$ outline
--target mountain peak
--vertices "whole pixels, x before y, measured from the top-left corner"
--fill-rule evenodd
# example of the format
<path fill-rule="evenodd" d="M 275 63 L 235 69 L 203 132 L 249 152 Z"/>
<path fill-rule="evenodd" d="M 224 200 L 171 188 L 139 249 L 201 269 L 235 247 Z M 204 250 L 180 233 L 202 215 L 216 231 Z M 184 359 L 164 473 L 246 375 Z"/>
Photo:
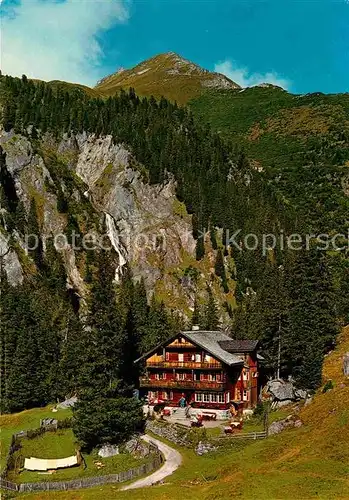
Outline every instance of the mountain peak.
<path fill-rule="evenodd" d="M 226 89 L 235 89 L 241 87 L 224 75 L 207 70 L 194 63 L 174 52 L 167 52 L 158 54 L 138 64 L 134 67 L 128 70 L 120 69 L 115 73 L 110 75 L 98 82 L 96 88 L 110 95 L 112 95 L 122 88 L 127 89 L 133 86 L 138 94 L 147 96 L 152 95 L 159 97 L 164 96 L 171 100 L 176 100 L 179 104 L 184 104 L 193 98 L 199 95 L 207 88 Z"/>

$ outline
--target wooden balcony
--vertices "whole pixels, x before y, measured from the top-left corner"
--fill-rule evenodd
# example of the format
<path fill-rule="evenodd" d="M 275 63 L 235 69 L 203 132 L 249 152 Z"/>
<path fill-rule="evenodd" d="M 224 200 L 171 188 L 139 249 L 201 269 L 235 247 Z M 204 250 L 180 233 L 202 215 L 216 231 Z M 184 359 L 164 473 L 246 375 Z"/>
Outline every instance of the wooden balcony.
<path fill-rule="evenodd" d="M 215 369 L 222 370 L 222 364 L 220 363 L 197 362 L 191 361 L 152 361 L 148 360 L 146 364 L 146 368 L 165 368 L 174 369 L 178 368 L 193 369 Z"/>
<path fill-rule="evenodd" d="M 209 390 L 218 390 L 222 391 L 225 389 L 226 381 L 207 381 L 185 380 L 177 380 L 155 379 L 150 379 L 143 376 L 140 380 L 140 387 L 161 388 L 188 389 Z"/>
<path fill-rule="evenodd" d="M 197 346 L 187 341 L 183 342 L 182 342 L 175 341 L 170 344 L 166 346 L 166 349 L 170 348 L 180 348 L 193 349 L 197 350 Z"/>

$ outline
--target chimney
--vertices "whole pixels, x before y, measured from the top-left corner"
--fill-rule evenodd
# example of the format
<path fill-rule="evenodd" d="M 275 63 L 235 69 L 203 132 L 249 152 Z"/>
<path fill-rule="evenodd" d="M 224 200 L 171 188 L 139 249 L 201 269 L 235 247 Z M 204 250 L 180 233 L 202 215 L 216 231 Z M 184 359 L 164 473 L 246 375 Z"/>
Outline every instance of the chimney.
<path fill-rule="evenodd" d="M 192 331 L 199 331 L 200 329 L 199 325 L 192 325 Z"/>

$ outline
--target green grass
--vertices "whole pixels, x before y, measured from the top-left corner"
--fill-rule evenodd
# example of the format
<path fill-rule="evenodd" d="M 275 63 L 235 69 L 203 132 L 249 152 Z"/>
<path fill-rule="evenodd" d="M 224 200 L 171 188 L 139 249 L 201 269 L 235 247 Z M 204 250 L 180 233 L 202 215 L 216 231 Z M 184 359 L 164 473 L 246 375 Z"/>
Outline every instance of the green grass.
<path fill-rule="evenodd" d="M 107 485 L 102 487 L 68 492 L 54 492 L 24 495 L 25 498 L 45 500 L 50 499 L 89 500 L 101 498 L 124 500 L 220 500 L 228 500 L 235 498 L 266 500 L 322 499 L 349 498 L 349 423 L 348 418 L 349 380 L 344 377 L 342 369 L 343 354 L 349 351 L 349 326 L 339 339 L 339 345 L 333 353 L 325 358 L 324 369 L 324 384 L 330 377 L 335 383 L 334 389 L 325 393 L 320 390 L 311 404 L 301 410 L 299 415 L 304 424 L 301 428 L 287 430 L 280 434 L 264 440 L 250 442 L 243 444 L 239 442 L 218 452 L 199 457 L 192 450 L 175 446 L 171 443 L 169 445 L 180 450 L 183 458 L 182 466 L 159 487 L 138 490 L 120 491 L 117 485 Z M 287 409 L 271 413 L 270 421 L 286 415 Z"/>
<path fill-rule="evenodd" d="M 192 450 L 169 445 L 180 450 L 183 458 L 182 466 L 159 487 L 139 490 L 119 491 L 117 486 L 106 485 L 100 488 L 87 489 L 76 492 L 53 492 L 37 495 L 31 494 L 24 497 L 43 500 L 49 499 L 90 500 L 97 498 L 103 498 L 123 500 L 220 500 L 228 500 L 235 498 L 266 500 L 322 499 L 349 498 L 349 421 L 348 417 L 349 381 L 343 376 L 342 367 L 343 354 L 349 351 L 349 326 L 340 338 L 338 347 L 330 356 L 325 357 L 324 374 L 324 384 L 329 378 L 335 382 L 334 389 L 323 394 L 320 389 L 312 404 L 302 409 L 299 415 L 304 424 L 301 428 L 288 430 L 264 440 L 232 444 L 215 453 L 199 457 Z M 286 416 L 291 413 L 289 407 L 270 413 L 270 422 Z M 254 418 L 246 424 L 244 431 L 250 430 L 257 424 Z"/>
<path fill-rule="evenodd" d="M 282 167 L 303 163 L 306 154 L 311 150 L 316 150 L 321 157 L 327 156 L 331 157 L 336 149 L 343 151 L 348 155 L 348 148 L 341 141 L 341 134 L 349 129 L 349 96 L 345 94 L 332 95 L 316 94 L 311 94 L 303 96 L 294 95 L 274 87 L 253 87 L 243 91 L 235 90 L 229 90 L 207 91 L 188 103 L 197 119 L 208 121 L 214 129 L 219 131 L 222 135 L 232 138 L 239 146 L 243 146 L 249 156 L 265 166 L 274 165 Z"/>
<path fill-rule="evenodd" d="M 86 463 L 86 468 L 82 465 L 65 469 L 61 469 L 52 474 L 44 474 L 34 471 L 11 472 L 8 479 L 19 483 L 28 482 L 56 481 L 67 480 L 118 473 L 139 466 L 148 461 L 151 457 L 137 458 L 128 453 L 121 453 L 113 457 L 105 458 L 99 457 L 97 451 L 93 451 L 91 454 L 83 453 L 83 457 Z M 71 428 L 54 432 L 47 432 L 41 436 L 33 439 L 21 439 L 22 448 L 14 455 L 19 464 L 20 457 L 24 458 L 29 457 L 48 459 L 53 458 L 64 458 L 75 454 L 78 446 Z"/>
<path fill-rule="evenodd" d="M 0 464 L 2 469 L 5 464 L 7 455 L 12 435 L 21 431 L 24 430 L 34 429 L 40 427 L 40 420 L 46 418 L 54 418 L 59 420 L 63 420 L 70 417 L 73 413 L 69 409 L 52 412 L 53 405 L 43 408 L 37 408 L 14 414 L 4 415 L 0 416 L 0 442 L 1 446 L 0 451 Z"/>

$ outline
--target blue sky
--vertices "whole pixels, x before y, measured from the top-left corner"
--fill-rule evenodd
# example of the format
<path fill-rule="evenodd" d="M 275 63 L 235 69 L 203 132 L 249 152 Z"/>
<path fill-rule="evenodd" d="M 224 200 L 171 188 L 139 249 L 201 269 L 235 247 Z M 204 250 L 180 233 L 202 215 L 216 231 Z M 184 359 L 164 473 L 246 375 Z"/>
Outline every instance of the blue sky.
<path fill-rule="evenodd" d="M 147 58 L 161 52 L 173 51 L 209 69 L 223 72 L 242 85 L 252 85 L 266 80 L 287 87 L 290 91 L 300 93 L 317 91 L 330 92 L 349 92 L 349 4 L 347 0 L 323 0 L 311 1 L 283 0 L 112 0 L 96 2 L 89 0 L 3 0 L 2 40 L 1 53 L 2 72 L 45 79 L 62 79 L 93 85 L 98 79 L 122 67 L 130 67 Z"/>

